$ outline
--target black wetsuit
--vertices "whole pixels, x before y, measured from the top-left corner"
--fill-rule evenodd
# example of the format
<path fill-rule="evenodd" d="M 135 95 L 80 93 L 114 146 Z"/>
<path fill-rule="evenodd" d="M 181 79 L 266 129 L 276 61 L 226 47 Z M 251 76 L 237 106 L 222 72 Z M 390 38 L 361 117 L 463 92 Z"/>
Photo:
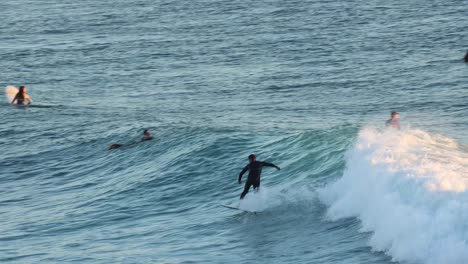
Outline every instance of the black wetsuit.
<path fill-rule="evenodd" d="M 277 166 L 271 163 L 259 161 L 254 161 L 245 166 L 244 168 L 241 172 L 239 176 L 238 181 L 240 182 L 244 173 L 248 170 L 249 172 L 248 178 L 245 184 L 244 190 L 239 198 L 243 199 L 245 195 L 249 192 L 251 185 L 255 189 L 259 188 L 260 184 L 260 178 L 263 166 L 273 167 L 277 167 Z"/>
<path fill-rule="evenodd" d="M 110 150 L 119 148 L 125 145 L 121 144 L 111 144 L 108 149 Z M 152 140 L 155 138 L 151 136 L 144 136 L 141 140 L 141 142 L 148 141 L 148 140 Z M 137 142 L 136 143 L 128 144 L 127 146 L 136 144 Z"/>
<path fill-rule="evenodd" d="M 145 141 L 152 140 L 155 138 L 151 136 L 144 136 L 141 141 Z"/>
<path fill-rule="evenodd" d="M 12 103 L 16 100 L 16 104 L 19 105 L 24 105 L 24 94 L 20 93 L 17 93 L 17 94 L 13 100 Z"/>

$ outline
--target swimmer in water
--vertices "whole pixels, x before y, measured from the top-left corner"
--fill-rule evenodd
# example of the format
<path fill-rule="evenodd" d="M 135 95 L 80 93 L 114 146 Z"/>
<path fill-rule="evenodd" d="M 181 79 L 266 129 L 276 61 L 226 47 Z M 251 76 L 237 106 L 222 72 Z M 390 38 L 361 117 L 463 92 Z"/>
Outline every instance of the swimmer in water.
<path fill-rule="evenodd" d="M 387 120 L 386 123 L 386 127 L 391 127 L 400 130 L 400 124 L 398 120 L 399 118 L 399 114 L 397 112 L 393 111 L 392 113 L 391 111 L 391 119 Z"/>
<path fill-rule="evenodd" d="M 145 141 L 154 139 L 155 138 L 151 136 L 151 132 L 147 129 L 143 132 L 144 135 L 141 141 Z"/>
<path fill-rule="evenodd" d="M 243 169 L 239 175 L 238 179 L 238 183 L 241 184 L 242 182 L 241 180 L 244 173 L 248 171 L 249 171 L 248 178 L 245 184 L 245 187 L 240 197 L 241 201 L 249 191 L 252 186 L 253 186 L 255 191 L 258 191 L 260 186 L 260 177 L 262 172 L 262 168 L 265 166 L 277 168 L 275 169 L 280 170 L 280 167 L 276 166 L 275 164 L 266 162 L 258 161 L 256 159 L 256 155 L 252 154 L 248 156 L 249 164 L 243 168 Z"/>
<path fill-rule="evenodd" d="M 142 137 L 141 142 L 150 140 L 155 139 L 153 138 L 155 137 L 151 136 L 151 132 L 147 129 L 143 131 L 143 139 Z M 121 144 L 111 144 L 108 149 L 110 150 L 119 148 L 125 145 Z M 133 144 L 128 144 L 130 145 L 134 145 L 135 143 Z"/>
<path fill-rule="evenodd" d="M 30 96 L 27 94 L 27 90 L 25 86 L 20 86 L 19 88 L 19 92 L 17 93 L 15 97 L 12 101 L 11 104 L 22 105 L 26 105 L 26 102 L 28 102 L 28 104 L 32 104 L 32 100 Z M 16 100 L 16 104 L 15 102 Z"/>

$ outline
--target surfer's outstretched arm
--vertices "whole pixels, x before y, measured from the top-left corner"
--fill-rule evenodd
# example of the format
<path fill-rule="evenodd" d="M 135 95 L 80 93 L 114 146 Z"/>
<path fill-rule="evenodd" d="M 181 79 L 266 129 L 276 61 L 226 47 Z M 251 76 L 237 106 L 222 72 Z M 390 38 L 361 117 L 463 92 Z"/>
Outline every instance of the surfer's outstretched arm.
<path fill-rule="evenodd" d="M 273 167 L 277 169 L 278 170 L 280 170 L 280 167 L 272 163 L 267 162 L 263 162 L 263 166 Z"/>
<path fill-rule="evenodd" d="M 249 169 L 249 165 L 247 165 L 247 167 L 246 165 L 240 173 L 238 179 L 239 185 L 241 182 L 241 180 L 244 173 Z"/>

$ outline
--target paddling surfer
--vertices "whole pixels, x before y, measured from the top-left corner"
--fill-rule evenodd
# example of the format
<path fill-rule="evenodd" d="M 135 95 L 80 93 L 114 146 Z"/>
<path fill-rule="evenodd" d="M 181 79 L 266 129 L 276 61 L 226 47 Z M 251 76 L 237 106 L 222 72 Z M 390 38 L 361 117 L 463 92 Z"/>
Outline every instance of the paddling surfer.
<path fill-rule="evenodd" d="M 248 178 L 245 184 L 244 190 L 243 191 L 239 199 L 243 199 L 253 185 L 255 191 L 259 191 L 258 190 L 260 186 L 260 178 L 262 170 L 264 166 L 277 168 L 275 169 L 280 170 L 280 167 L 272 163 L 265 162 L 259 161 L 256 160 L 256 155 L 252 154 L 248 156 L 249 164 L 245 166 L 239 175 L 238 179 L 238 183 L 241 184 L 242 182 L 242 177 L 245 172 L 249 171 Z"/>
<path fill-rule="evenodd" d="M 154 139 L 154 138 L 151 134 L 151 132 L 147 129 L 145 129 L 143 133 L 143 137 L 140 142 L 146 141 Z M 119 148 L 125 145 L 121 144 L 111 144 L 108 149 L 110 150 Z M 134 144 L 129 144 L 132 145 Z"/>

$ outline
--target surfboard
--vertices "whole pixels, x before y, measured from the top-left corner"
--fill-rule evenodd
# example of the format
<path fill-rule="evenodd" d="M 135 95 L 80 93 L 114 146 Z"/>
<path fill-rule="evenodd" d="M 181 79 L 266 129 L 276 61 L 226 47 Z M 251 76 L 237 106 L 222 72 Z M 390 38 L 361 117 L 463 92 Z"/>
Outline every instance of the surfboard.
<path fill-rule="evenodd" d="M 16 95 L 19 91 L 15 86 L 6 86 L 5 91 L 5 95 L 8 102 L 9 103 L 11 103 L 14 99 Z"/>
<path fill-rule="evenodd" d="M 222 206 L 229 209 L 237 210 L 245 212 L 253 213 L 256 214 L 256 212 L 255 211 L 251 211 L 247 210 L 234 206 L 222 204 L 220 205 Z"/>

